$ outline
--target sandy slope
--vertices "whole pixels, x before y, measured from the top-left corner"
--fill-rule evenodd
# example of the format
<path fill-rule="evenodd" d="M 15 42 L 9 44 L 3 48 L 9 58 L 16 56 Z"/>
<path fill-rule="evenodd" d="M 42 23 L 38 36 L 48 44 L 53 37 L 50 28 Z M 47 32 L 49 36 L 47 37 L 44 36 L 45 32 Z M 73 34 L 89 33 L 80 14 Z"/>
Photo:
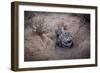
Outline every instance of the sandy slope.
<path fill-rule="evenodd" d="M 32 15 L 27 15 L 25 18 L 25 30 L 24 35 L 25 33 L 24 37 L 25 39 L 24 43 L 25 41 L 25 61 L 43 60 L 48 60 L 65 59 L 72 59 L 89 58 L 90 56 L 90 48 L 89 50 L 90 46 L 90 24 L 87 22 L 85 20 L 81 14 L 67 14 L 51 13 L 37 13 L 33 12 L 35 13 L 29 13 Z M 59 25 L 63 26 L 65 29 L 65 31 L 69 31 L 73 37 L 73 41 L 74 45 L 70 48 L 60 48 L 55 45 L 56 39 L 55 34 L 56 36 L 55 31 L 58 27 Z M 33 22 L 37 21 L 35 19 L 39 16 L 40 19 L 44 19 L 43 26 L 43 31 L 45 28 L 45 31 L 41 34 L 37 34 L 36 31 L 37 29 L 33 31 L 32 24 L 34 27 L 35 23 Z M 38 19 L 37 19 L 38 21 L 40 20 Z M 46 28 L 45 26 L 46 23 Z M 32 17 L 29 17 L 30 16 Z"/>

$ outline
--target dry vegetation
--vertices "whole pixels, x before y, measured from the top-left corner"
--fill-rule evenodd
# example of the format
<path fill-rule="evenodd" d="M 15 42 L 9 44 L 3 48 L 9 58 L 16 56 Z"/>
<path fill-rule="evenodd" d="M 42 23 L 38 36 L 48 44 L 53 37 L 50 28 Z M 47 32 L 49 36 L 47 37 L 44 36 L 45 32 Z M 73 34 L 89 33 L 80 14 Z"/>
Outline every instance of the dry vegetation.
<path fill-rule="evenodd" d="M 52 60 L 69 59 L 78 59 L 89 58 L 90 56 L 90 26 L 89 15 L 80 14 L 58 13 L 52 13 L 36 12 L 26 11 L 25 14 L 25 19 L 24 39 L 25 52 L 24 57 L 25 55 L 25 61 L 29 61 L 42 60 Z M 65 30 L 66 31 L 70 32 L 73 37 L 73 41 L 74 45 L 72 47 L 68 48 L 67 47 L 65 48 L 56 47 L 56 36 L 55 31 L 58 27 L 59 26 L 63 26 Z"/>

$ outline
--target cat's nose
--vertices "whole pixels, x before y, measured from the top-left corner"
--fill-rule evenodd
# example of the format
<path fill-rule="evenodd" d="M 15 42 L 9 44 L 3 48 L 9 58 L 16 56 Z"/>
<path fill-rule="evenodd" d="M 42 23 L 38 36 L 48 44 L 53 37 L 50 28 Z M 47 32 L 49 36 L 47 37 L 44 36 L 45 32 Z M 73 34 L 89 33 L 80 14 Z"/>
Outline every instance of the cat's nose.
<path fill-rule="evenodd" d="M 73 41 L 69 40 L 68 39 L 67 43 L 71 43 Z"/>

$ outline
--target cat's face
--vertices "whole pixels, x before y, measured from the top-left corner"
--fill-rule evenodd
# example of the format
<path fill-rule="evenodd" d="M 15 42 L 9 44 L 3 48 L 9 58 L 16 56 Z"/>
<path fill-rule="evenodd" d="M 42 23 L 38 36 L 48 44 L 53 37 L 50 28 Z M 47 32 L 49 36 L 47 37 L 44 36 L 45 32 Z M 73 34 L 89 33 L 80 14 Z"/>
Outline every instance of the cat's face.
<path fill-rule="evenodd" d="M 55 34 L 56 32 L 56 44 L 57 46 L 63 48 L 67 48 L 65 47 L 70 48 L 72 46 L 73 42 L 72 41 L 72 37 L 70 33 L 71 32 L 65 32 L 64 28 L 63 27 L 59 27 L 56 31 Z"/>

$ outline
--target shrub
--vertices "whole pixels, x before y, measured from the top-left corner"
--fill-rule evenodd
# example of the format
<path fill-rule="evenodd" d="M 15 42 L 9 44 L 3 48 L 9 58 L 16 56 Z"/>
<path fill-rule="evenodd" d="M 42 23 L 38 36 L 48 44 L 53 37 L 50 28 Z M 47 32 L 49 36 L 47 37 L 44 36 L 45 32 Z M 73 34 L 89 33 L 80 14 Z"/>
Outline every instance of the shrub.
<path fill-rule="evenodd" d="M 45 18 L 47 17 L 42 15 L 38 15 L 36 16 L 31 19 L 31 24 L 32 30 L 33 32 L 37 32 L 38 34 L 42 34 L 46 32 L 47 30 L 48 32 L 48 24 L 45 23 Z"/>

